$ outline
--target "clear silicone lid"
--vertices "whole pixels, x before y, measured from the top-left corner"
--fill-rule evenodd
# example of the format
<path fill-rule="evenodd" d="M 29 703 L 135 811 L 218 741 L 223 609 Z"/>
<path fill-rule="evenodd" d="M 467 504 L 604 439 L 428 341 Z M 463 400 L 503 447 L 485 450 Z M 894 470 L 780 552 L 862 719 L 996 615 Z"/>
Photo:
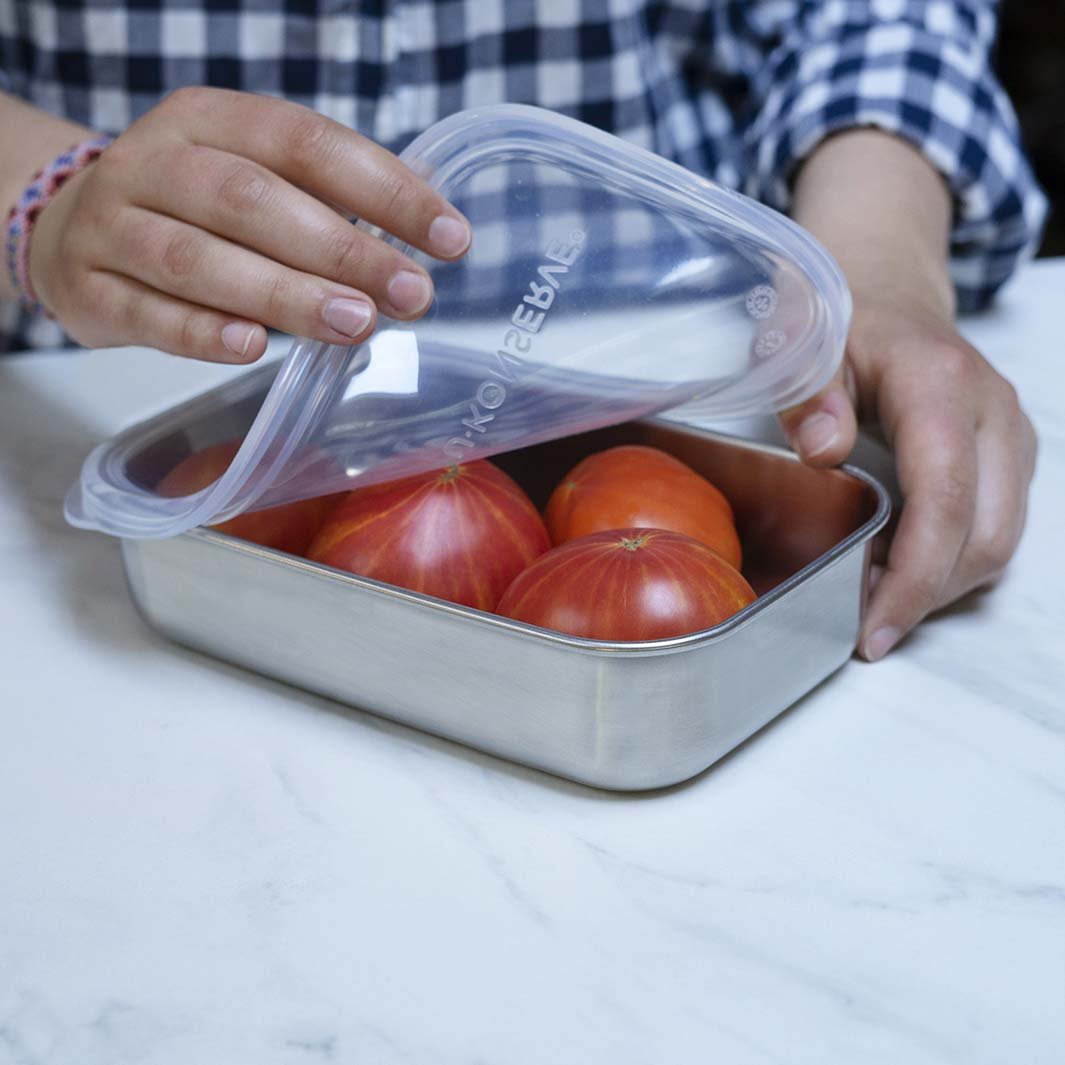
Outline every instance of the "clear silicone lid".
<path fill-rule="evenodd" d="M 422 320 L 408 324 L 381 317 L 375 335 L 360 345 L 344 347 L 297 339 L 280 367 L 268 366 L 217 392 L 217 403 L 251 405 L 242 444 L 225 473 L 212 485 L 187 497 L 165 498 L 137 460 L 156 433 L 172 432 L 182 413 L 129 430 L 92 452 L 66 501 L 68 521 L 123 537 L 165 537 L 254 509 L 349 489 L 661 412 L 720 419 L 785 408 L 809 398 L 827 383 L 841 360 L 850 312 L 849 292 L 835 263 L 813 238 L 783 216 L 663 159 L 570 118 L 523 105 L 500 105 L 461 112 L 431 127 L 408 147 L 401 158 L 467 216 L 475 235 L 469 252 L 460 262 L 441 263 L 374 229 L 429 270 L 436 300 Z"/>

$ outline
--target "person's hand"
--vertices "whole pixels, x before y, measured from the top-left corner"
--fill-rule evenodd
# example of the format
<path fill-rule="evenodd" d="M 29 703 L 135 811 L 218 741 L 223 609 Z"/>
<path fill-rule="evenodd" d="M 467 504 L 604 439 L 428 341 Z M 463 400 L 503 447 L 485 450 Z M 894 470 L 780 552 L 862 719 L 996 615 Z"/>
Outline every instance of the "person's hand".
<path fill-rule="evenodd" d="M 844 460 L 855 443 L 855 411 L 860 421 L 879 425 L 894 453 L 903 506 L 885 555 L 872 567 L 872 593 L 859 646 L 862 654 L 871 661 L 881 657 L 923 617 L 974 589 L 996 580 L 1012 556 L 1024 526 L 1028 489 L 1035 467 L 1036 437 L 1011 385 L 945 319 L 923 307 L 867 299 L 857 294 L 844 368 L 831 387 L 814 400 L 787 413 L 782 422 L 795 448 L 810 465 L 829 466 Z"/>
<path fill-rule="evenodd" d="M 872 592 L 858 646 L 864 658 L 878 660 L 927 614 L 998 578 L 1014 552 L 1023 529 L 1036 452 L 1036 436 L 1012 386 L 957 332 L 954 323 L 954 295 L 946 264 L 952 204 L 945 184 L 919 153 L 894 137 L 871 130 L 853 130 L 824 142 L 804 165 L 796 181 L 795 215 L 833 252 L 848 281 L 855 306 L 842 369 L 822 395 L 781 416 L 790 443 L 811 466 L 830 466 L 845 460 L 855 442 L 857 421 L 878 427 L 894 453 L 902 507 L 885 553 L 874 557 Z"/>
<path fill-rule="evenodd" d="M 358 216 L 441 260 L 461 257 L 471 240 L 467 221 L 388 151 L 345 127 L 297 104 L 209 87 L 176 91 L 122 134 L 93 165 L 70 180 L 38 218 L 31 243 L 30 278 L 44 306 L 76 341 L 91 347 L 139 343 L 191 358 L 248 363 L 264 354 L 267 327 L 336 344 L 349 344 L 371 333 L 377 309 L 396 319 L 416 319 L 432 303 L 432 285 L 425 271 L 385 242 L 355 228 L 345 216 Z"/>

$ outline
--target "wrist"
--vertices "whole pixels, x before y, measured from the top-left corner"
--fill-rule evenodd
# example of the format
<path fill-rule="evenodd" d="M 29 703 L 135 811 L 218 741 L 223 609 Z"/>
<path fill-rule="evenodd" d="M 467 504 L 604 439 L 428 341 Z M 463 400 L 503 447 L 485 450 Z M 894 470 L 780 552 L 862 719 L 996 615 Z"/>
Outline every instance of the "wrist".
<path fill-rule="evenodd" d="M 949 241 L 953 205 L 945 181 L 915 148 L 895 136 L 870 129 L 854 129 L 824 140 L 805 162 L 796 177 L 793 209 L 794 219 L 814 234 L 836 258 L 858 303 L 869 300 L 896 305 L 917 306 L 952 321 L 956 302 L 949 270 Z"/>
<path fill-rule="evenodd" d="M 49 113 L 14 96 L 0 92 L 0 228 L 5 228 L 9 209 L 17 203 L 36 172 L 47 165 L 65 150 L 93 135 L 93 130 Z M 8 268 L 0 253 L 0 300 L 17 299 L 18 293 L 12 286 Z"/>
<path fill-rule="evenodd" d="M 898 254 L 886 252 L 882 247 L 873 251 L 837 241 L 826 243 L 828 250 L 836 257 L 846 278 L 855 308 L 878 306 L 904 312 L 918 311 L 950 323 L 954 322 L 956 310 L 955 293 L 947 262 L 923 258 L 902 248 Z"/>
<path fill-rule="evenodd" d="M 36 283 L 40 276 L 40 270 L 31 270 L 31 247 L 38 225 L 53 204 L 99 156 L 111 141 L 109 137 L 93 136 L 62 152 L 39 172 L 23 191 L 18 201 L 10 210 L 6 224 L 5 245 L 9 284 L 21 300 L 33 309 L 40 302 Z"/>
<path fill-rule="evenodd" d="M 63 260 L 62 237 L 68 230 L 68 218 L 77 199 L 79 188 L 88 173 L 83 170 L 72 176 L 41 211 L 34 227 L 28 251 L 28 278 L 31 292 L 36 299 L 40 308 L 50 315 L 58 315 L 54 290 L 59 280 L 56 266 Z M 20 291 L 19 296 L 24 298 L 24 294 Z"/>

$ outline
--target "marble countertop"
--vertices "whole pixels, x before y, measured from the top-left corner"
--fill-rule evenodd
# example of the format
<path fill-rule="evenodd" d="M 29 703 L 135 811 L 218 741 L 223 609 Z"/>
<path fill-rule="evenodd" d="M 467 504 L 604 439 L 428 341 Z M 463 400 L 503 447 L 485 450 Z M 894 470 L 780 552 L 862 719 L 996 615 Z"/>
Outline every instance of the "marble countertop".
<path fill-rule="evenodd" d="M 965 322 L 966 332 L 1015 383 L 1042 436 L 1028 532 L 1003 583 L 934 619 L 880 665 L 853 662 L 713 769 L 680 787 L 641 797 L 601 793 L 498 761 L 177 648 L 148 630 L 130 604 L 115 542 L 65 526 L 60 501 L 91 444 L 231 372 L 136 351 L 35 355 L 0 362 L 0 1065 L 300 1065 L 331 1061 L 367 1065 L 633 1065 L 698 1062 L 805 1065 L 1060 1065 L 1065 1055 L 1065 439 L 1062 425 L 1065 259 L 1028 267 L 992 314 Z"/>

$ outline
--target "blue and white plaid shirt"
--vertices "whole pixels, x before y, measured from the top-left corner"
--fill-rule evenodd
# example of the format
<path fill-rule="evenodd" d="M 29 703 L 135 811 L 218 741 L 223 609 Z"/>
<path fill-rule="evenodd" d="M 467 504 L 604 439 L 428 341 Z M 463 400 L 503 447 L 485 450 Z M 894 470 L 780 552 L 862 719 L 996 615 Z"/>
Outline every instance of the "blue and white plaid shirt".
<path fill-rule="evenodd" d="M 981 307 L 1033 249 L 1046 207 L 1019 145 L 1016 118 L 990 67 L 997 20 L 994 0 L 431 0 L 0 0 L 0 89 L 98 130 L 116 134 L 179 86 L 205 84 L 276 95 L 306 104 L 399 152 L 422 129 L 456 110 L 497 101 L 532 103 L 583 119 L 786 212 L 790 177 L 798 163 L 828 134 L 853 126 L 877 126 L 912 142 L 949 181 L 955 202 L 951 265 L 962 308 Z M 0 350 L 62 343 L 55 323 L 0 306 Z"/>

